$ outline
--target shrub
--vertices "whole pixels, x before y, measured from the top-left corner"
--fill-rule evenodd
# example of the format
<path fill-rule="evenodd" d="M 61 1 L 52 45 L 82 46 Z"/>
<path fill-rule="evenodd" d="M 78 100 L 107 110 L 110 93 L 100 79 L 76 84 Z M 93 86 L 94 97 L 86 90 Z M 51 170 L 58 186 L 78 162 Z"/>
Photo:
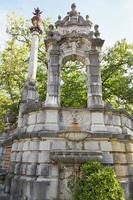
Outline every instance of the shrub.
<path fill-rule="evenodd" d="M 81 173 L 79 177 L 75 177 L 73 176 L 71 177 L 69 182 L 69 186 L 72 192 L 73 198 L 73 200 L 124 200 L 124 192 L 119 182 L 116 177 L 115 173 L 111 167 L 107 167 L 102 165 L 100 162 L 96 161 L 91 161 L 81 166 Z"/>

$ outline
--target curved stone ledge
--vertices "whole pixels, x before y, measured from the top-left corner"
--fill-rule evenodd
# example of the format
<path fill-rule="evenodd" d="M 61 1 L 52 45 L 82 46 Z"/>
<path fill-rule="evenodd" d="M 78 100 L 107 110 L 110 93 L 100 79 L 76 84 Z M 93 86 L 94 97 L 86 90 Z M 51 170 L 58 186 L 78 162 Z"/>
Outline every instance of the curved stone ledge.
<path fill-rule="evenodd" d="M 12 135 L 8 138 L 7 139 L 3 139 L 0 144 L 3 146 L 9 144 L 13 143 L 14 140 L 18 140 L 18 141 L 22 139 L 28 139 L 39 138 L 37 139 L 45 137 L 48 138 L 56 137 L 59 138 L 65 138 L 64 135 L 66 132 L 68 135 L 68 130 L 67 132 L 63 131 L 44 131 L 28 133 L 24 132 L 19 132 L 19 130 L 16 134 Z M 87 138 L 100 138 L 98 139 L 103 138 L 113 139 L 126 140 L 133 141 L 133 136 L 131 135 L 119 134 L 115 134 L 107 132 L 103 133 L 102 132 L 100 133 L 95 133 L 85 132 L 89 137 Z M 72 131 L 69 132 L 72 133 Z M 83 133 L 82 130 L 81 133 Z"/>
<path fill-rule="evenodd" d="M 52 110 L 56 110 L 60 111 L 64 110 L 65 111 L 96 111 L 107 112 L 111 112 L 121 114 L 123 114 L 127 116 L 133 120 L 133 116 L 130 115 L 126 110 L 122 109 L 116 109 L 104 106 L 105 107 L 101 107 L 97 108 L 99 107 L 87 108 L 81 108 L 65 107 L 55 107 L 47 106 L 41 105 L 43 106 L 37 107 L 39 108 L 35 110 L 37 111 Z M 28 110 L 24 110 L 26 111 L 22 113 L 24 114 L 28 114 L 35 111 L 34 108 L 32 111 L 32 109 L 30 110 L 26 109 Z"/>
<path fill-rule="evenodd" d="M 74 163 L 72 164 L 77 163 L 75 164 L 80 163 L 78 164 L 84 163 L 91 160 L 97 160 L 101 161 L 102 159 L 102 152 L 100 151 L 90 152 L 86 151 L 82 150 L 84 151 L 67 150 L 53 150 L 55 151 L 50 151 L 50 157 L 52 161 L 56 162 L 69 163 Z"/>

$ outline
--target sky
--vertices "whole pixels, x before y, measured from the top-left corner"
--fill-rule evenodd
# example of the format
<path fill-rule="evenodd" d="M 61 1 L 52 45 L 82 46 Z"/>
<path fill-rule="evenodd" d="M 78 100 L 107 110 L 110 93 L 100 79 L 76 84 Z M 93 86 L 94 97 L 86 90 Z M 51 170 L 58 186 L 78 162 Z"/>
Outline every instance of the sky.
<path fill-rule="evenodd" d="M 121 39 L 126 38 L 128 42 L 133 43 L 133 0 L 0 0 L 0 49 L 3 49 L 5 45 L 5 41 L 6 41 L 8 37 L 6 33 L 6 23 L 7 15 L 11 12 L 15 11 L 18 16 L 24 16 L 29 19 L 31 19 L 34 8 L 39 7 L 43 12 L 43 17 L 50 17 L 53 24 L 57 19 L 58 15 L 61 15 L 62 17 L 66 16 L 67 12 L 70 11 L 70 7 L 72 3 L 76 3 L 77 9 L 81 14 L 83 16 L 89 15 L 92 22 L 99 25 L 99 29 L 101 34 L 101 38 L 105 40 L 104 47 L 112 46 L 117 41 Z"/>

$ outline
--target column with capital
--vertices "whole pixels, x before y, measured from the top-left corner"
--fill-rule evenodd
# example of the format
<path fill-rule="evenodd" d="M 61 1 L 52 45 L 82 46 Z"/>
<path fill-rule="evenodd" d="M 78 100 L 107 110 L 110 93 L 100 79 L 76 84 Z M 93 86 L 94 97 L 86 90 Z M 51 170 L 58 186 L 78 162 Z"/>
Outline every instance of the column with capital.
<path fill-rule="evenodd" d="M 99 38 L 100 34 L 98 30 L 98 25 L 95 25 L 95 29 L 96 29 L 94 34 L 96 38 L 93 38 L 92 41 L 91 50 L 90 50 L 88 55 L 89 63 L 87 67 L 88 83 L 88 107 L 91 108 L 103 108 L 104 104 L 102 97 L 102 83 L 101 78 L 100 61 L 100 56 L 102 45 L 103 47 L 104 40 L 103 40 Z"/>
<path fill-rule="evenodd" d="M 47 90 L 47 94 L 45 104 L 46 108 L 47 106 L 50 107 L 59 107 L 60 105 L 60 71 L 61 71 L 59 62 L 59 58 L 60 54 L 58 50 L 51 50 L 50 55 L 48 66 L 48 79 Z"/>
<path fill-rule="evenodd" d="M 21 102 L 20 105 L 19 114 L 18 127 L 21 127 L 22 125 L 22 115 L 25 110 L 27 110 L 27 106 L 31 111 L 32 107 L 34 110 L 38 105 L 39 100 L 39 96 L 36 85 L 36 81 L 37 65 L 38 47 L 39 34 L 43 33 L 42 32 L 41 27 L 40 29 L 40 24 L 41 20 L 40 15 L 42 12 L 41 12 L 38 7 L 33 14 L 34 14 L 33 18 L 31 20 L 33 25 L 30 29 L 30 30 L 32 34 L 32 38 L 31 49 L 29 65 L 28 73 L 27 78 L 25 82 L 24 88 L 22 94 Z"/>

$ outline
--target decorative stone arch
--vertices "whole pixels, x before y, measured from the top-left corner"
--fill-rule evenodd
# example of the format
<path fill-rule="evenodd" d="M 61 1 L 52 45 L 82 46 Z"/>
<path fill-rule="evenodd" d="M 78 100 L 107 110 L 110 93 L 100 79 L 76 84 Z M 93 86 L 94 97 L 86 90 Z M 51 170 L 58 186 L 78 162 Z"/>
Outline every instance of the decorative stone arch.
<path fill-rule="evenodd" d="M 59 17 L 58 20 L 55 24 L 57 29 L 55 32 L 52 24 L 49 26 L 49 30 L 45 42 L 47 52 L 48 64 L 48 75 L 47 94 L 45 104 L 45 106 L 52 107 L 60 107 L 60 84 L 61 68 L 62 64 L 69 60 L 78 60 L 82 62 L 86 66 L 87 70 L 87 84 L 88 88 L 87 95 L 88 108 L 97 107 L 103 107 L 102 94 L 102 88 L 99 57 L 102 45 L 103 45 L 104 41 L 99 38 L 98 26 L 95 26 L 95 33 L 90 30 L 92 23 L 88 19 L 84 20 L 83 17 L 79 16 L 77 11 L 72 9 L 62 21 Z M 94 37 L 95 34 L 95 39 Z"/>
<path fill-rule="evenodd" d="M 60 60 L 61 72 L 62 75 L 62 65 L 66 64 L 68 61 L 78 61 L 82 63 L 86 69 L 86 74 L 87 80 L 86 78 L 87 84 L 86 82 L 87 86 L 87 92 L 86 90 L 87 94 L 87 105 L 89 105 L 89 101 L 88 97 L 89 87 L 88 89 L 89 83 L 88 85 L 89 80 L 87 79 L 89 79 L 87 71 L 87 69 L 89 65 L 89 60 L 87 56 L 86 57 L 85 52 L 81 51 L 83 52 L 79 51 L 81 52 L 76 52 L 76 54 L 73 54 L 73 53 L 71 50 L 68 55 L 68 52 L 63 54 L 63 55 L 60 56 Z M 60 99 L 60 96 L 59 97 Z"/>

